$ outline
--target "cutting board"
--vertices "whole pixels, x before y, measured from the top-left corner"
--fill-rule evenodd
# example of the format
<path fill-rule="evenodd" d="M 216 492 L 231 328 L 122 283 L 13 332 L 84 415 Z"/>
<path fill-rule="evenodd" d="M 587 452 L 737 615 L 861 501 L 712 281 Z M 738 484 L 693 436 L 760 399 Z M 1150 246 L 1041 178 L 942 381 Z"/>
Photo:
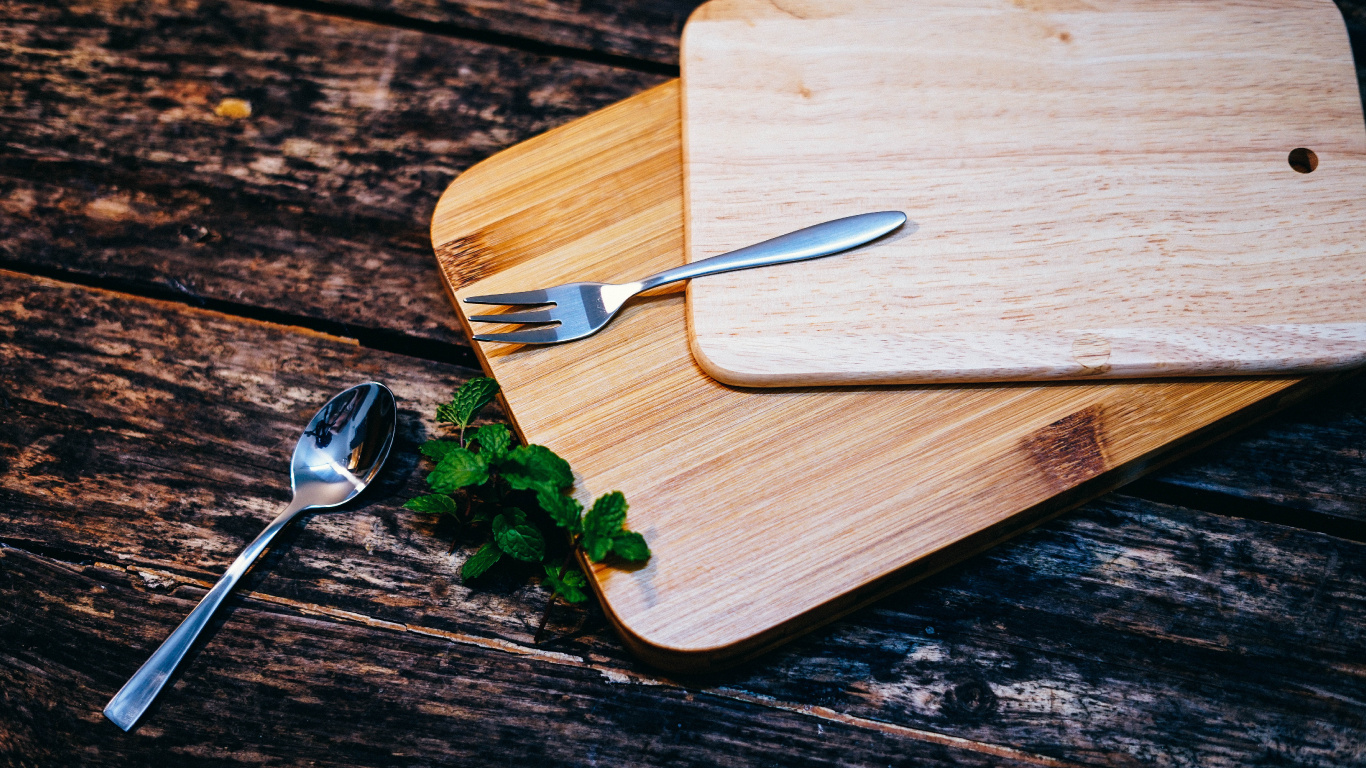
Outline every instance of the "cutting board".
<path fill-rule="evenodd" d="M 903 210 L 913 223 L 883 243 L 829 259 L 701 279 L 689 286 L 691 348 L 703 368 L 723 382 L 754 386 L 1279 373 L 1352 367 L 1366 359 L 1366 133 L 1350 44 L 1340 12 L 1331 0 L 713 0 L 697 10 L 685 30 L 682 57 L 688 258 L 694 261 L 832 218 L 882 209 Z"/>
<path fill-rule="evenodd" d="M 1305 393 L 1329 377 L 1258 379 L 755 390 L 729 387 L 704 374 L 688 352 L 683 291 L 675 287 L 634 300 L 603 332 L 582 341 L 545 347 L 474 343 L 486 372 L 502 384 L 504 406 L 521 438 L 553 448 L 573 465 L 580 500 L 621 489 L 630 503 L 629 526 L 645 534 L 654 555 L 643 568 L 593 565 L 591 584 L 628 647 L 653 664 L 676 670 L 712 669 L 746 658 L 1038 523 L 1058 511 L 1125 482 L 1159 462 Z M 465 172 L 445 191 L 433 215 L 432 235 L 442 277 L 467 328 L 459 297 L 548 286 L 571 280 L 624 280 L 684 263 L 678 85 L 676 80 L 502 152 Z"/>

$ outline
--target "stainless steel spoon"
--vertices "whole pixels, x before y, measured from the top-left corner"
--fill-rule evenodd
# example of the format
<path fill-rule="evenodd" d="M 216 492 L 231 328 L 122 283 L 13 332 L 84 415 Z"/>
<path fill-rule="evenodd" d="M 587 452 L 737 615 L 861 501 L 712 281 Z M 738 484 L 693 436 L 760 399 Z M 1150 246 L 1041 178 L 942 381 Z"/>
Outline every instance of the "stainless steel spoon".
<path fill-rule="evenodd" d="M 243 550 L 214 587 L 107 704 L 103 714 L 125 731 L 132 727 L 152 703 L 172 673 L 230 591 L 280 530 L 304 510 L 339 506 L 355 497 L 373 480 L 389 454 L 395 432 L 396 408 L 393 394 L 382 384 L 371 382 L 349 388 L 332 398 L 313 418 L 295 446 L 291 466 L 293 499 L 270 525 Z"/>

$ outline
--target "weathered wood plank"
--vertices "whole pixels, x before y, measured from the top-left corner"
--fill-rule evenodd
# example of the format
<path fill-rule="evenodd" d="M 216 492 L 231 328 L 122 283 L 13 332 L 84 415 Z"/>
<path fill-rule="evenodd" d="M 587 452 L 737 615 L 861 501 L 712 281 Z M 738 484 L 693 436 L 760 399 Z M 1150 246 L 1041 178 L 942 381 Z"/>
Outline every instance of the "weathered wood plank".
<path fill-rule="evenodd" d="M 236 1 L 101 0 L 83 5 L 7 1 L 0 67 L 6 129 L 0 164 L 0 265 L 50 274 L 72 273 L 149 293 L 174 292 L 186 297 L 452 343 L 464 340 L 437 279 L 426 228 L 438 194 L 457 173 L 490 153 L 662 81 L 658 76 L 328 16 Z M 219 116 L 214 109 L 231 97 L 251 103 L 251 115 L 241 118 Z"/>
<path fill-rule="evenodd" d="M 680 34 L 689 14 L 704 0 L 627 0 L 618 3 L 574 2 L 567 0 L 542 0 L 538 2 L 519 2 L 515 0 L 324 0 L 316 5 L 353 13 L 400 17 L 407 22 L 425 22 L 457 34 L 490 33 L 537 43 L 638 60 L 637 66 L 656 68 L 677 67 Z"/>
<path fill-rule="evenodd" d="M 135 564 L 201 580 L 213 580 L 289 499 L 288 458 L 301 426 L 331 393 L 369 378 L 389 384 L 399 400 L 400 428 L 387 478 L 348 513 L 316 515 L 286 535 L 279 568 L 253 570 L 247 589 L 270 588 L 256 581 L 285 577 L 280 595 L 306 602 L 329 602 L 329 595 L 348 596 L 335 606 L 364 613 L 383 603 L 421 614 L 449 601 L 466 602 L 471 591 L 453 584 L 459 563 L 446 555 L 450 533 L 434 538 L 431 519 L 399 508 L 404 499 L 423 492 L 415 449 L 426 436 L 434 406 L 474 372 L 449 365 L 366 349 L 339 339 L 302 334 L 298 330 L 9 275 L 0 284 L 0 379 L 4 424 L 0 455 L 0 502 L 4 507 L 3 535 L 12 542 L 60 548 L 69 557 Z M 535 593 L 523 599 L 494 590 L 476 601 L 510 624 L 484 630 L 529 637 Z"/>
<path fill-rule="evenodd" d="M 678 39 L 689 14 L 700 4 L 701 0 L 630 0 L 615 4 L 575 3 L 551 0 L 533 3 L 513 0 L 323 0 L 315 5 L 347 11 L 385 15 L 457 29 L 484 31 L 524 38 L 549 44 L 587 49 L 606 54 L 637 58 L 670 65 L 678 64 Z M 1354 37 L 1366 34 L 1366 3 L 1361 0 L 1336 0 Z M 1366 76 L 1359 57 L 1358 72 Z"/>
<path fill-rule="evenodd" d="M 1005 745 L 1067 761 L 1113 764 L 1240 765 L 1266 758 L 1324 767 L 1366 760 L 1366 666 L 1366 544 L 1111 495 L 747 666 L 713 678 L 681 681 L 694 694 L 789 709 L 828 721 L 970 742 L 976 750 Z M 484 668 L 551 653 L 616 680 L 656 681 L 673 696 L 680 688 L 626 657 L 597 610 L 558 609 L 552 626 L 565 635 L 537 650 L 531 640 L 545 593 L 510 576 L 470 588 L 457 582 L 456 567 L 468 550 L 447 557 L 448 532 L 397 505 L 419 487 L 412 454 L 434 402 L 469 371 L 258 323 L 10 275 L 0 283 L 0 535 L 13 546 L 129 575 L 145 591 L 129 603 L 154 603 L 171 590 L 175 602 L 114 669 L 89 686 L 107 696 L 189 605 L 180 599 L 213 580 L 286 498 L 285 461 L 299 426 L 331 390 L 367 377 L 394 385 L 404 420 L 393 476 L 357 510 L 315 516 L 281 542 L 245 583 L 256 610 L 308 615 L 494 650 Z M 168 700 L 157 717 L 217 716 L 223 700 L 251 698 L 251 707 L 273 707 L 283 694 L 269 687 L 238 688 L 235 682 L 254 656 L 221 632 L 204 653 L 230 653 L 219 672 L 187 670 L 184 699 Z M 292 678 L 321 690 L 314 705 L 325 708 L 352 689 L 330 687 L 338 667 L 363 663 L 365 653 L 351 649 L 332 662 L 301 661 Z M 314 716 L 289 709 L 275 733 L 312 732 Z M 23 707 L 61 707 L 56 695 L 36 695 Z M 597 696 L 566 689 L 508 696 Z M 645 695 L 629 687 L 608 689 L 602 696 Z M 54 606 L 25 603 L 24 612 L 49 613 Z M 268 656 L 279 673 L 288 656 Z"/>
<path fill-rule="evenodd" d="M 289 766 L 409 765 L 510 765 L 529 760 L 552 765 L 713 766 L 782 765 L 1028 765 L 1003 750 L 964 749 L 708 693 L 695 693 L 673 686 L 622 685 L 587 664 L 503 652 L 405 632 L 328 622 L 276 611 L 249 600 L 236 600 L 142 726 L 127 735 L 100 716 L 105 699 L 192 606 L 197 594 L 150 595 L 100 567 L 64 567 L 8 548 L 0 551 L 0 674 L 7 692 L 0 706 L 5 733 L 0 752 L 19 765 L 148 765 L 187 761 L 208 766 L 263 764 Z"/>
<path fill-rule="evenodd" d="M 973 739 L 986 738 L 1035 752 L 1106 765 L 1238 766 L 1257 763 L 1326 766 L 1366 762 L 1366 548 L 1355 542 L 1244 519 L 1223 517 L 1112 494 L 884 601 L 769 659 L 748 678 L 725 684 L 783 699 L 814 700 L 836 710 Z"/>
<path fill-rule="evenodd" d="M 1153 477 L 1149 482 L 1174 493 L 1189 490 L 1285 507 L 1284 520 L 1294 525 L 1313 522 L 1296 518 L 1300 511 L 1327 518 L 1319 525 L 1336 523 L 1355 532 L 1358 539 L 1366 532 L 1366 394 L 1366 377 L 1358 376 L 1345 383 L 1311 397 L 1305 403 L 1195 455 Z"/>

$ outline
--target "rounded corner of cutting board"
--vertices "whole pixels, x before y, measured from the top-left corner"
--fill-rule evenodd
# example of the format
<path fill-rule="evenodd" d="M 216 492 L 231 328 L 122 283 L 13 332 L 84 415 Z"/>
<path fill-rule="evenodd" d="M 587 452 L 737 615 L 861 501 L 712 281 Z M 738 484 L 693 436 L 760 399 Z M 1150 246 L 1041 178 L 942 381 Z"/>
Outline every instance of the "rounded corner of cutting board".
<path fill-rule="evenodd" d="M 441 263 L 441 249 L 460 238 L 456 229 L 472 226 L 481 215 L 494 222 L 508 215 L 510 208 L 503 199 L 523 184 L 531 185 L 545 161 L 546 151 L 550 148 L 572 158 L 576 149 L 597 144 L 609 137 L 647 130 L 661 123 L 670 124 L 677 122 L 680 81 L 675 77 L 595 112 L 576 119 L 502 150 L 476 163 L 457 175 L 443 191 L 434 207 L 430 229 L 430 239 L 444 274 L 446 265 Z M 479 204 L 489 200 L 504 202 L 490 211 L 481 209 Z M 458 284 L 453 275 L 446 274 L 453 286 Z M 487 181 L 496 172 L 502 175 Z M 641 115 L 648 115 L 650 119 L 641 120 Z"/>
<path fill-rule="evenodd" d="M 686 42 L 688 28 L 696 22 L 702 22 L 722 20 L 728 20 L 736 17 L 737 13 L 742 13 L 748 4 L 752 5 L 751 0 L 707 0 L 692 11 L 685 22 L 682 32 L 682 39 Z"/>
<path fill-rule="evenodd" d="M 687 55 L 689 35 L 689 29 L 699 22 L 705 22 L 712 19 L 718 7 L 731 0 L 707 0 L 692 10 L 685 21 L 680 34 L 680 64 Z"/>
<path fill-rule="evenodd" d="M 806 615 L 797 616 L 775 625 L 756 626 L 746 630 L 736 630 L 728 640 L 689 644 L 674 637 L 647 630 L 638 630 L 629 619 L 624 617 L 601 588 L 601 584 L 595 584 L 601 604 L 611 623 L 630 652 L 650 665 L 669 672 L 683 674 L 698 674 L 721 671 L 759 655 L 804 631 L 799 623 Z M 726 615 L 733 616 L 733 612 L 727 610 Z M 815 624 L 824 623 L 816 619 Z"/>
<path fill-rule="evenodd" d="M 504 156 L 509 150 L 503 150 L 476 163 L 457 175 L 442 192 L 434 208 L 429 232 L 432 246 L 437 253 L 453 239 L 446 231 L 450 226 L 464 200 L 466 188 L 481 189 L 480 184 L 482 178 L 488 174 L 490 168 L 498 166 L 505 160 Z"/>
<path fill-rule="evenodd" d="M 706 375 L 726 385 L 742 387 L 754 387 L 775 386 L 785 382 L 774 381 L 772 376 L 758 370 L 726 367 L 717 362 L 717 349 L 708 349 L 707 340 L 713 337 L 702 337 L 692 332 L 692 324 L 689 323 L 688 336 L 689 348 L 695 363 Z M 722 355 L 733 359 L 734 355 Z"/>
<path fill-rule="evenodd" d="M 612 623 L 623 643 L 634 655 L 654 667 L 676 673 L 694 674 L 720 670 L 737 663 L 747 656 L 750 644 L 743 640 L 718 646 L 682 646 L 644 636 L 633 629 L 613 610 L 609 601 L 602 601 Z"/>

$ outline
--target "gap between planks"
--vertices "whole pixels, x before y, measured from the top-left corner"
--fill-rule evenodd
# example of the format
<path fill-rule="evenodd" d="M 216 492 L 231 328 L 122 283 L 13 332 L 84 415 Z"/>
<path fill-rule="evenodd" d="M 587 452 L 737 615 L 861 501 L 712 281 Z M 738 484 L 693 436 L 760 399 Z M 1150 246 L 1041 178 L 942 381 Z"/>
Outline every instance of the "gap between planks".
<path fill-rule="evenodd" d="M 827 707 L 790 702 L 729 687 L 694 688 L 665 677 L 642 674 L 634 671 L 592 662 L 578 655 L 545 650 L 510 641 L 385 620 L 346 610 L 299 601 L 257 591 L 237 592 L 240 597 L 291 609 L 307 617 L 357 624 L 380 630 L 409 633 L 492 651 L 527 657 L 548 663 L 596 671 L 609 684 L 663 686 L 692 691 L 715 697 L 910 739 L 1051 768 L 1081 768 L 1081 764 L 1004 746 L 842 713 Z M 11 549 L 64 566 L 91 567 L 116 573 L 137 575 L 150 585 L 169 585 L 168 596 L 182 586 L 196 587 L 208 591 L 214 583 L 162 570 L 132 565 L 120 565 L 97 560 L 78 563 L 35 552 L 10 543 L 0 543 L 0 550 Z"/>
<path fill-rule="evenodd" d="M 473 375 L 482 375 L 477 358 L 469 346 L 437 341 L 379 329 L 359 327 L 342 322 L 309 317 L 268 308 L 203 297 L 194 293 L 154 287 L 117 279 L 104 279 L 55 268 L 44 269 L 0 259 L 0 279 L 10 278 L 29 279 L 57 287 L 78 287 L 126 300 L 139 300 L 174 310 L 182 309 L 240 321 L 259 324 L 337 343 L 451 365 L 470 370 Z"/>
<path fill-rule="evenodd" d="M 498 46 L 543 56 L 565 58 L 601 65 L 676 78 L 680 76 L 680 67 L 630 56 L 600 52 L 593 49 L 550 43 L 517 35 L 465 27 L 455 23 L 425 20 L 404 15 L 397 12 L 334 4 L 317 0 L 245 0 L 257 4 L 271 6 L 439 36 Z"/>
<path fill-rule="evenodd" d="M 1117 490 L 1126 495 L 1163 505 L 1176 506 L 1223 517 L 1256 521 L 1366 544 L 1366 522 L 1340 517 L 1310 509 L 1275 503 L 1261 499 L 1242 497 L 1222 491 L 1191 487 L 1165 481 L 1162 477 L 1143 477 Z"/>

